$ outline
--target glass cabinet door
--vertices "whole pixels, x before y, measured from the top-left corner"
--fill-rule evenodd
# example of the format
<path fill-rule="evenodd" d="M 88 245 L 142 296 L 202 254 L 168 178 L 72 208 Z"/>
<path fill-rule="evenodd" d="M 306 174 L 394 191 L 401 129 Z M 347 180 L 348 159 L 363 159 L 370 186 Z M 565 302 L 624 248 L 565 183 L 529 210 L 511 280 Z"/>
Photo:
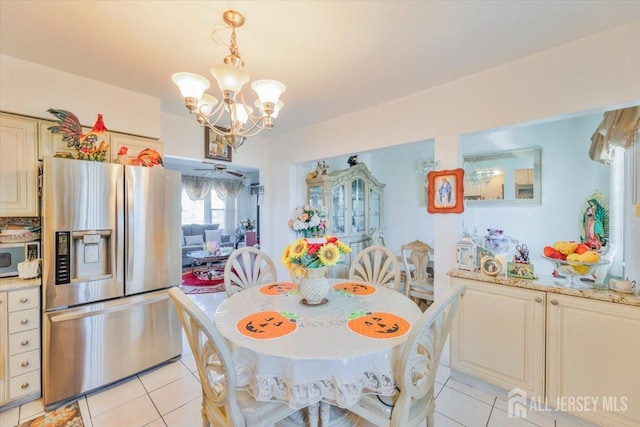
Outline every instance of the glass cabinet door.
<path fill-rule="evenodd" d="M 365 220 L 365 185 L 362 179 L 358 178 L 351 182 L 351 233 L 357 233 L 364 232 L 366 227 Z"/>
<path fill-rule="evenodd" d="M 372 229 L 380 230 L 381 226 L 380 213 L 381 205 L 380 201 L 381 197 L 380 192 L 371 189 L 369 192 L 369 228 Z"/>
<path fill-rule="evenodd" d="M 320 184 L 316 186 L 309 186 L 308 191 L 309 205 L 312 207 L 323 207 L 323 188 Z"/>
<path fill-rule="evenodd" d="M 331 211 L 330 226 L 333 234 L 345 234 L 345 185 L 340 185 L 332 190 L 332 198 L 331 202 L 332 206 Z"/>

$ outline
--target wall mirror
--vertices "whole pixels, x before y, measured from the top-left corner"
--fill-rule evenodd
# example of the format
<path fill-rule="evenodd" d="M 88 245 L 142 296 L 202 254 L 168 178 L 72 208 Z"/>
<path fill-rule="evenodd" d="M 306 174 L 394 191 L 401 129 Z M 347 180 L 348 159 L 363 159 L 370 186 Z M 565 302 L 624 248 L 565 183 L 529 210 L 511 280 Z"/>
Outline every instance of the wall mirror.
<path fill-rule="evenodd" d="M 541 201 L 541 148 L 531 148 L 480 154 L 466 155 L 462 158 L 465 172 L 464 181 L 464 195 L 467 205 L 539 205 Z"/>

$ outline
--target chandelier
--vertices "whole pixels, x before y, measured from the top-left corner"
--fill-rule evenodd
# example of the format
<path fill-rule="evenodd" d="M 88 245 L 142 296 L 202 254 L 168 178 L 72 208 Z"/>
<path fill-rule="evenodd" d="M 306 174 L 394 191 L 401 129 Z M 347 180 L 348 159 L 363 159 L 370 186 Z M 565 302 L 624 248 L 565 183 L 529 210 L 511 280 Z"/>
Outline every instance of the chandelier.
<path fill-rule="evenodd" d="M 190 114 L 195 114 L 198 122 L 220 136 L 225 143 L 235 151 L 244 143 L 245 139 L 254 136 L 265 129 L 271 129 L 280 110 L 284 104 L 279 98 L 286 88 L 284 84 L 273 80 L 256 80 L 250 85 L 257 94 L 259 99 L 255 101 L 255 110 L 247 104 L 241 91 L 244 84 L 249 81 L 249 75 L 243 70 L 244 62 L 240 55 L 236 41 L 236 28 L 243 26 L 245 19 L 238 11 L 228 10 L 223 13 L 223 20 L 231 30 L 229 49 L 231 53 L 224 58 L 224 64 L 213 65 L 209 70 L 216 80 L 222 96 L 222 102 L 204 91 L 210 87 L 210 81 L 199 75 L 186 72 L 179 72 L 172 75 L 172 80 L 179 88 Z M 213 36 L 218 31 L 214 29 Z"/>

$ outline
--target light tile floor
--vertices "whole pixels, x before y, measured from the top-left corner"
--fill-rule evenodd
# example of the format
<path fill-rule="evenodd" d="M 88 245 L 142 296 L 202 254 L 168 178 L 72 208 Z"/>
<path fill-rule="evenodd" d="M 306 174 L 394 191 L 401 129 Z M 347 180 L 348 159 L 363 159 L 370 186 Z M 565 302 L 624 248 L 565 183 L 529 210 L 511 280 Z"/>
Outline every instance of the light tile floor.
<path fill-rule="evenodd" d="M 194 360 L 185 337 L 183 341 L 183 355 L 181 359 L 122 381 L 105 389 L 84 395 L 78 401 L 86 427 L 196 427 L 202 425 L 200 414 L 201 400 L 200 395 L 201 391 Z M 551 412 L 529 412 L 526 419 L 513 419 L 508 417 L 506 393 L 481 383 L 473 382 L 466 384 L 450 377 L 449 369 L 441 364 L 436 376 L 436 408 L 435 421 L 436 427 L 500 427 L 504 426 L 525 427 L 591 427 L 595 425 L 563 413 Z M 21 423 L 37 417 L 44 412 L 42 399 L 0 412 L 0 427 L 14 427 Z M 212 313 L 227 295 L 223 293 L 191 295 L 194 301 L 208 313 Z"/>

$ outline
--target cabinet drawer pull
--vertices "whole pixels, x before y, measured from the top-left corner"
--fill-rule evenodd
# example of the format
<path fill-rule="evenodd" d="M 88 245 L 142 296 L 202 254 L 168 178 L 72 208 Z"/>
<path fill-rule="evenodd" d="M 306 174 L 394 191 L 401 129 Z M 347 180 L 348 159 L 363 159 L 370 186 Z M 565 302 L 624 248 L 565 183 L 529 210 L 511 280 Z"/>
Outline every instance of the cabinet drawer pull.
<path fill-rule="evenodd" d="M 542 298 L 540 297 L 536 297 L 535 300 L 536 302 L 540 303 L 542 302 Z"/>
<path fill-rule="evenodd" d="M 551 304 L 554 305 L 558 305 L 558 301 L 556 300 L 551 300 Z"/>
<path fill-rule="evenodd" d="M 29 387 L 29 383 L 23 383 L 21 386 L 22 389 L 27 389 Z"/>
<path fill-rule="evenodd" d="M 29 366 L 31 364 L 27 361 L 25 361 L 21 363 L 21 367 L 25 368 Z"/>
<path fill-rule="evenodd" d="M 29 320 L 27 319 L 23 319 L 19 322 L 23 325 L 25 325 L 29 323 Z"/>
<path fill-rule="evenodd" d="M 28 298 L 24 297 L 20 299 L 20 303 L 24 303 L 23 304 L 28 302 L 29 300 Z"/>
<path fill-rule="evenodd" d="M 22 346 L 26 346 L 29 345 L 29 340 L 23 340 L 25 341 L 21 341 L 20 345 Z"/>

